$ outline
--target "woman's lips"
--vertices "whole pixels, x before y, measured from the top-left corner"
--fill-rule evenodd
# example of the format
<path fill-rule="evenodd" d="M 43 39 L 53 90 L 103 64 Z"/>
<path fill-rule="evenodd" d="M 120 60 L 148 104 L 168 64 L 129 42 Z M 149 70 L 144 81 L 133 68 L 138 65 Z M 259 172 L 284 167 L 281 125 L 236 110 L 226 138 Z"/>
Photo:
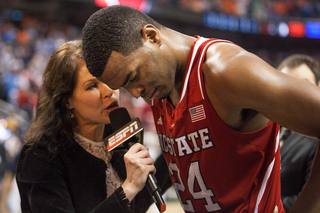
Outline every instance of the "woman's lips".
<path fill-rule="evenodd" d="M 110 112 L 115 109 L 119 107 L 118 103 L 115 101 L 113 102 L 104 109 L 109 112 Z"/>

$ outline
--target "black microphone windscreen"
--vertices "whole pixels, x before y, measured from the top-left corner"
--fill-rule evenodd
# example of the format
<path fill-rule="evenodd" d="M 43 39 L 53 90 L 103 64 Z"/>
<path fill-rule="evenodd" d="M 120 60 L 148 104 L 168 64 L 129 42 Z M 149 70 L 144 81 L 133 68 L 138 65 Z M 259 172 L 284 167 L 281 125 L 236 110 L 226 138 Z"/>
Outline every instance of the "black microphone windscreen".
<path fill-rule="evenodd" d="M 119 108 L 112 110 L 109 115 L 110 120 L 113 131 L 116 131 L 131 121 L 131 118 L 126 108 L 122 107 L 119 107 Z"/>

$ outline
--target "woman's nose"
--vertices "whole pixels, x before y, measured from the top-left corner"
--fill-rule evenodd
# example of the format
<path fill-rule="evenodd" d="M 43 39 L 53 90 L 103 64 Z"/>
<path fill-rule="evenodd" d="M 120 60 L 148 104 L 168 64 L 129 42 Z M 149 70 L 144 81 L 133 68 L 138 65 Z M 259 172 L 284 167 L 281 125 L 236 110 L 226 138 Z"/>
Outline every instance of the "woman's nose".
<path fill-rule="evenodd" d="M 109 87 L 105 84 L 103 84 L 102 95 L 103 98 L 109 98 L 113 95 L 114 91 Z"/>

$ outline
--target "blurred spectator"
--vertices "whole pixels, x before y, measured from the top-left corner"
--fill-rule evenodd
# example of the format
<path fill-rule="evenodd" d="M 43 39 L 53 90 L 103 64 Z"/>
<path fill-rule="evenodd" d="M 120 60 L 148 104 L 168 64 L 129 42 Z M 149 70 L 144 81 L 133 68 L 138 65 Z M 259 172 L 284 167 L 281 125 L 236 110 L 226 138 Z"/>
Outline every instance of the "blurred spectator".
<path fill-rule="evenodd" d="M 10 134 L 6 129 L 5 124 L 6 126 L 6 121 L 4 119 L 0 119 L 0 181 L 2 182 L 3 177 L 7 166 L 7 162 L 6 153 L 5 149 L 4 142 L 10 135 Z M 0 190 L 2 187 L 2 185 L 0 184 L 1 185 Z"/>
<path fill-rule="evenodd" d="M 6 102 L 7 98 L 7 94 L 5 90 L 5 85 L 3 81 L 2 80 L 2 74 L 0 71 L 0 99 L 5 100 Z"/>
<path fill-rule="evenodd" d="M 281 134 L 281 198 L 283 203 L 284 209 L 288 212 L 298 197 L 309 176 L 309 175 L 318 144 L 318 139 L 307 137 L 286 129 L 282 127 Z M 320 68 L 318 62 L 308 55 L 300 54 L 295 54 L 288 57 L 282 61 L 278 68 L 282 72 L 286 73 L 295 77 L 304 79 L 313 84 L 318 85 L 320 78 Z"/>
<path fill-rule="evenodd" d="M 6 165 L 3 167 L 5 168 L 3 174 L 1 193 L 0 208 L 0 212 L 3 213 L 8 213 L 13 211 L 9 211 L 10 207 L 11 207 L 8 202 L 8 197 L 12 187 L 16 168 L 17 160 L 18 160 L 21 147 L 21 138 L 19 137 L 18 122 L 13 113 L 6 118 L 6 127 L 9 132 L 8 137 L 4 139 L 2 144 L 5 150 L 5 159 Z"/>

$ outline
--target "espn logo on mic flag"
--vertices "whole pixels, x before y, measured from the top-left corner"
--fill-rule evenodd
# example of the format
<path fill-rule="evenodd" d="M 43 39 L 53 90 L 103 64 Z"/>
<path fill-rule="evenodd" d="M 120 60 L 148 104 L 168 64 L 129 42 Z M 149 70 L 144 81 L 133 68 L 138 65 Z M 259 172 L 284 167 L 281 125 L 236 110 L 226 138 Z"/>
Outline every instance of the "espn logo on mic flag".
<path fill-rule="evenodd" d="M 189 109 L 190 114 L 192 123 L 205 119 L 206 117 L 203 105 L 199 105 L 195 107 Z"/>
<path fill-rule="evenodd" d="M 124 126 L 124 127 L 115 132 L 108 137 L 103 140 L 106 146 L 107 146 L 107 150 L 110 151 L 112 150 L 135 135 L 143 130 L 143 128 L 139 118 L 135 118 Z"/>

